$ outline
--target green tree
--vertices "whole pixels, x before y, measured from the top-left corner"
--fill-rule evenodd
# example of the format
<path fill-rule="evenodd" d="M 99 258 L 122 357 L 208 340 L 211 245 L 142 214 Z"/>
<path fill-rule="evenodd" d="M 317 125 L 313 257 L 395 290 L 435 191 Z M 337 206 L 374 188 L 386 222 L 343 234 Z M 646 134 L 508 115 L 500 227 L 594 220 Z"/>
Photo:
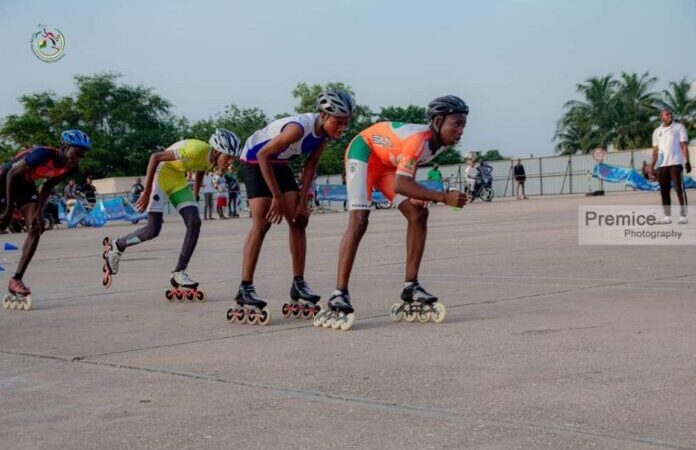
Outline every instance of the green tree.
<path fill-rule="evenodd" d="M 621 76 L 615 97 L 614 106 L 615 110 L 614 115 L 615 119 L 614 144 L 616 148 L 620 150 L 649 147 L 651 146 L 651 134 L 657 123 L 654 119 L 657 106 L 657 94 L 650 91 L 651 86 L 658 80 L 647 72 L 639 76 L 635 73 L 623 73 Z"/>
<path fill-rule="evenodd" d="M 565 154 L 578 152 L 585 153 L 598 146 L 606 146 L 613 141 L 614 137 L 616 109 L 615 105 L 618 82 L 611 74 L 603 77 L 593 77 L 576 86 L 576 91 L 583 96 L 583 100 L 570 100 L 563 106 L 567 113 L 558 121 L 555 136 L 557 143 L 556 150 Z"/>
<path fill-rule="evenodd" d="M 481 160 L 490 161 L 495 161 L 507 159 L 505 157 L 501 155 L 499 150 L 497 149 L 491 149 L 481 154 L 481 156 L 477 159 Z"/>
<path fill-rule="evenodd" d="M 669 107 L 674 113 L 675 119 L 684 124 L 687 130 L 688 136 L 692 139 L 696 138 L 696 96 L 690 95 L 691 85 L 684 77 L 679 82 L 669 82 L 670 90 L 663 90 L 662 95 L 662 99 L 658 101 L 659 107 Z"/>
<path fill-rule="evenodd" d="M 165 147 L 183 137 L 186 121 L 171 114 L 171 104 L 148 88 L 116 83 L 120 75 L 113 73 L 101 73 L 90 76 L 75 76 L 76 91 L 74 95 L 61 98 L 50 92 L 43 92 L 27 95 L 20 98 L 23 108 L 23 113 L 8 116 L 0 129 L 0 135 L 14 151 L 20 147 L 37 144 L 58 146 L 60 131 L 69 128 L 80 128 L 89 134 L 93 142 L 93 148 L 81 163 L 83 172 L 99 177 L 137 174 L 143 171 L 151 152 Z"/>

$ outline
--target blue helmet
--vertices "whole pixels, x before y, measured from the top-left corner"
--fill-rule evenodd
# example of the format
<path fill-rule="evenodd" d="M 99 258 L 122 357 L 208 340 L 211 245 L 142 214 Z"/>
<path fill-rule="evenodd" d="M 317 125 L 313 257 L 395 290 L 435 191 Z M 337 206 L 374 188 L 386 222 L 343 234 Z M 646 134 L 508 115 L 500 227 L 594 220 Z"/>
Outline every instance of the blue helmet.
<path fill-rule="evenodd" d="M 77 147 L 81 147 L 87 149 L 91 149 L 91 140 L 89 136 L 81 130 L 75 129 L 72 129 L 61 132 L 61 142 L 68 145 Z"/>

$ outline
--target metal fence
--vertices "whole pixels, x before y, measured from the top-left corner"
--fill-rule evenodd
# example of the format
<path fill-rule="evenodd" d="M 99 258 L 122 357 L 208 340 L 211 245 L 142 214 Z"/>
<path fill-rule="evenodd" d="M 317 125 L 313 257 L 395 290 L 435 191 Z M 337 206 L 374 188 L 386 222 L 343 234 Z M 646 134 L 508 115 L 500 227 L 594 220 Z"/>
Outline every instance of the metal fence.
<path fill-rule="evenodd" d="M 530 158 L 519 158 L 526 171 L 525 195 L 551 195 L 584 193 L 601 189 L 610 192 L 627 190 L 623 183 L 603 183 L 590 176 L 596 162 L 588 155 L 557 156 Z M 488 161 L 493 168 L 493 188 L 497 197 L 510 197 L 515 195 L 515 186 L 512 170 L 515 160 Z M 644 161 L 651 162 L 651 149 L 642 149 L 638 150 L 607 152 L 604 160 L 606 164 L 623 167 L 629 167 L 640 171 Z M 440 166 L 443 177 L 451 186 L 461 190 L 466 182 L 465 171 L 467 164 Z M 319 176 L 318 183 L 341 184 L 341 175 Z M 417 172 L 417 180 L 426 179 L 428 168 L 424 167 Z M 689 146 L 691 162 L 696 161 L 696 146 Z"/>

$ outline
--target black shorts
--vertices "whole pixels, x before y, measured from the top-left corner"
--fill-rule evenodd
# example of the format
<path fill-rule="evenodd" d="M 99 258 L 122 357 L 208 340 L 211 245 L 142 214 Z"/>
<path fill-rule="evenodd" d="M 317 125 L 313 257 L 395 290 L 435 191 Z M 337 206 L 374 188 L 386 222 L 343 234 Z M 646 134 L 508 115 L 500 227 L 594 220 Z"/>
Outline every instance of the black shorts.
<path fill-rule="evenodd" d="M 268 199 L 273 196 L 263 176 L 259 164 L 254 164 L 244 163 L 245 182 L 247 195 L 248 199 L 268 197 Z M 272 166 L 275 178 L 282 193 L 293 191 L 299 191 L 299 189 L 291 168 L 289 164 L 273 164 Z"/>
<path fill-rule="evenodd" d="M 34 182 L 27 180 L 21 176 L 15 179 L 13 187 L 14 207 L 19 208 L 30 203 L 38 203 L 38 193 Z M 6 193 L 7 175 L 12 165 L 6 163 L 0 166 L 0 211 L 4 211 L 6 208 Z"/>

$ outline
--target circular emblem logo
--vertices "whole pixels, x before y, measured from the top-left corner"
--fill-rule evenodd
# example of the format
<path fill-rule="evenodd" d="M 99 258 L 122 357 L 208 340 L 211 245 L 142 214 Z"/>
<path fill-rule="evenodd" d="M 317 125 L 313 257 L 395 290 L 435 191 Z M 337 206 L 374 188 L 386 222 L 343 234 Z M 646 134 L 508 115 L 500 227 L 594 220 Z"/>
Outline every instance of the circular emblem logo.
<path fill-rule="evenodd" d="M 47 62 L 55 62 L 59 60 L 64 56 L 65 46 L 65 38 L 62 32 L 56 28 L 50 27 L 46 25 L 38 25 L 38 31 L 33 34 L 31 41 L 31 48 L 36 57 L 42 61 Z"/>

